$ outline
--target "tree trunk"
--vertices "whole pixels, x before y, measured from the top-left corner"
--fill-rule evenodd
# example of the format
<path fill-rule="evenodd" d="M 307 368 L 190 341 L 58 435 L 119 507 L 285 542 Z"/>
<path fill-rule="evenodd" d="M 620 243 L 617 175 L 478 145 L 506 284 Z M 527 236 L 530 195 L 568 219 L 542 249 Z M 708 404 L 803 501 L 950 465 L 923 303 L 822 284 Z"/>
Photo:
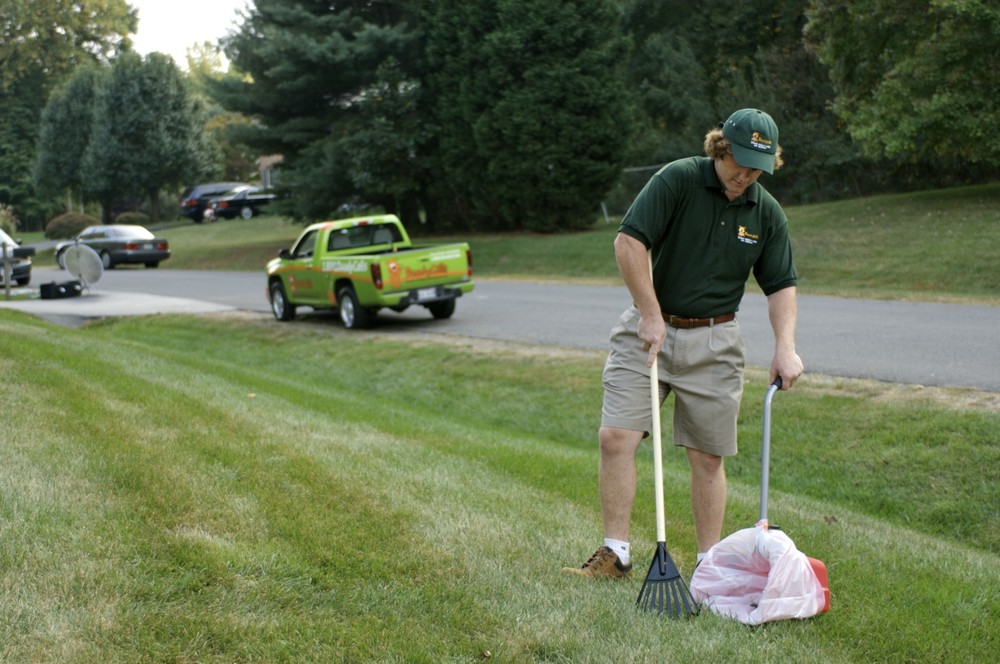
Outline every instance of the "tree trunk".
<path fill-rule="evenodd" d="M 159 223 L 159 188 L 157 187 L 149 190 L 148 194 L 150 199 L 150 219 L 151 223 Z"/>

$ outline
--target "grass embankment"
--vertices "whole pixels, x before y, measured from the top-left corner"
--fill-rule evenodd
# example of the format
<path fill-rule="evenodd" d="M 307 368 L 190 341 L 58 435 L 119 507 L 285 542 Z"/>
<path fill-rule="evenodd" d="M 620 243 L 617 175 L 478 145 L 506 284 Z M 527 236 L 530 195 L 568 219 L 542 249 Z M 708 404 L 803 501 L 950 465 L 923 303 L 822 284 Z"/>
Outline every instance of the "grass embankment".
<path fill-rule="evenodd" d="M 1000 263 L 996 249 L 1000 244 L 1000 184 L 886 196 L 786 208 L 791 228 L 797 266 L 800 273 L 799 291 L 806 294 L 873 298 L 948 301 L 1000 304 Z M 471 238 L 478 274 L 489 277 L 590 279 L 599 282 L 620 283 L 611 247 L 618 224 L 601 222 L 591 232 L 551 236 L 502 235 Z"/>
<path fill-rule="evenodd" d="M 828 562 L 833 596 L 832 611 L 810 621 L 777 623 L 753 630 L 708 614 L 678 623 L 639 612 L 633 606 L 654 546 L 651 454 L 647 443 L 640 453 L 640 487 L 632 528 L 638 578 L 621 583 L 589 583 L 559 574 L 561 565 L 581 563 L 599 541 L 595 432 L 600 406 L 600 353 L 436 344 L 345 332 L 336 326 L 276 323 L 263 315 L 238 318 L 154 317 L 113 320 L 76 329 L 59 328 L 16 312 L 1 311 L 0 324 L 4 445 L 0 446 L 0 661 L 120 662 L 153 661 L 452 661 L 981 662 L 1000 639 L 1000 525 L 997 514 L 1000 461 L 997 396 L 807 377 L 775 399 L 770 516 L 808 553 Z M 753 525 L 759 493 L 760 406 L 766 378 L 752 371 L 740 423 L 742 454 L 728 465 L 732 486 L 725 532 Z M 683 456 L 668 448 L 665 463 L 669 545 L 687 575 L 695 554 Z"/>

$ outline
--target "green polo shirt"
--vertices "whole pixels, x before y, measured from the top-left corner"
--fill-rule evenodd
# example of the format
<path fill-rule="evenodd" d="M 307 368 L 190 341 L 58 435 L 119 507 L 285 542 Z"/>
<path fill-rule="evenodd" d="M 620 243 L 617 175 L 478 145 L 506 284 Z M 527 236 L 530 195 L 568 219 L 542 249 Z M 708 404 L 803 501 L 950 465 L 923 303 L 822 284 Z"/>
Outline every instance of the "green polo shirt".
<path fill-rule="evenodd" d="M 779 204 L 759 183 L 755 183 L 739 198 L 729 202 L 715 171 L 713 160 L 706 157 L 693 157 L 669 163 L 655 174 L 637 196 L 621 222 L 620 231 L 640 241 L 653 251 L 654 285 L 660 306 L 665 313 L 688 317 L 710 317 L 736 311 L 744 294 L 745 284 L 751 272 L 764 293 L 768 295 L 797 284 L 797 273 L 793 261 L 787 219 Z"/>

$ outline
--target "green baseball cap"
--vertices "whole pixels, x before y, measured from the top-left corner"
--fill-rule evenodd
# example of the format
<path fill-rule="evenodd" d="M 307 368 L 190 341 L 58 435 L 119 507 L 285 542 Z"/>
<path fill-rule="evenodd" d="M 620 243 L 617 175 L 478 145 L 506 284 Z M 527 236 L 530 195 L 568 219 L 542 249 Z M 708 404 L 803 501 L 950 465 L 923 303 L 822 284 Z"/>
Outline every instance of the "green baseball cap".
<path fill-rule="evenodd" d="M 766 112 L 756 109 L 748 108 L 735 111 L 723 125 L 723 135 L 731 142 L 734 159 L 739 165 L 748 168 L 759 169 L 772 175 L 778 146 L 778 129 L 772 118 Z"/>

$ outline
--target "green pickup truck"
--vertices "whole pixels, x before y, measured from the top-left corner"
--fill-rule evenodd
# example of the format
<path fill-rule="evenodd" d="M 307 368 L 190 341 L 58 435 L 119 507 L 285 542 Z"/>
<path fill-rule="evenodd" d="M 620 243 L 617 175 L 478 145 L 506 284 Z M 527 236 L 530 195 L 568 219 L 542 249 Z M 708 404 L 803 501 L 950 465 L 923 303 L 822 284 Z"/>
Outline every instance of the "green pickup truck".
<path fill-rule="evenodd" d="M 281 321 L 293 320 L 297 306 L 308 306 L 315 310 L 336 308 L 345 328 L 364 328 L 371 325 L 377 312 L 384 307 L 400 313 L 412 305 L 425 306 L 435 319 L 448 319 L 454 312 L 457 297 L 474 289 L 471 253 L 467 242 L 436 245 L 413 245 L 401 221 L 395 215 L 380 215 L 316 223 L 306 228 L 290 249 L 283 249 L 267 266 L 267 293 L 274 316 Z"/>

